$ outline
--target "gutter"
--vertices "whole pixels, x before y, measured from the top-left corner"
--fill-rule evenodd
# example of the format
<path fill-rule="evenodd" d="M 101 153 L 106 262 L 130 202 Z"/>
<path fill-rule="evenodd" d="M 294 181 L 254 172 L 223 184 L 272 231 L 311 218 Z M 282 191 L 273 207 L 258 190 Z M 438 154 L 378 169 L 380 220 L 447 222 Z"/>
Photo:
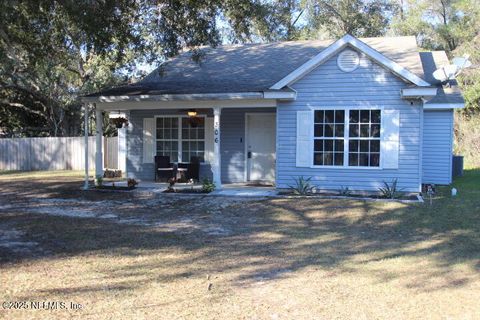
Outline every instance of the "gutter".
<path fill-rule="evenodd" d="M 415 87 L 413 88 L 409 88 L 401 89 L 401 95 L 402 99 L 423 98 L 430 98 L 436 96 L 437 92 L 437 88 L 435 87 Z"/>

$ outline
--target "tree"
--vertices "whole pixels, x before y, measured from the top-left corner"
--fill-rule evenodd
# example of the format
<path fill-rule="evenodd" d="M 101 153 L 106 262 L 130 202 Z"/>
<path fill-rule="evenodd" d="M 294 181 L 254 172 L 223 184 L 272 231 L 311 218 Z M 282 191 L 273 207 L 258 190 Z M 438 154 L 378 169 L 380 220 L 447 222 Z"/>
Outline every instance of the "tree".
<path fill-rule="evenodd" d="M 262 13 L 263 4 L 254 0 L 233 1 L 229 0 L 184 1 L 178 0 L 151 1 L 145 0 L 107 0 L 103 1 L 69 0 L 62 1 L 40 0 L 36 1 L 2 1 L 0 7 L 0 127 L 7 127 L 7 131 L 18 129 L 18 125 L 43 128 L 44 134 L 55 136 L 69 134 L 70 124 L 79 122 L 81 117 L 81 107 L 78 96 L 82 94 L 92 92 L 106 86 L 124 82 L 139 71 L 136 66 L 142 63 L 158 63 L 185 47 L 196 47 L 202 45 L 218 45 L 221 41 L 217 20 L 219 16 L 223 17 L 224 23 L 231 27 L 236 38 L 245 41 L 252 37 L 252 23 Z"/>
<path fill-rule="evenodd" d="M 480 34 L 473 39 L 465 42 L 453 51 L 455 56 L 461 56 L 465 54 L 469 54 L 474 67 L 462 71 L 457 80 L 462 90 L 466 103 L 466 107 L 463 111 L 468 114 L 480 113 L 480 68 L 478 67 L 480 64 Z"/>
<path fill-rule="evenodd" d="M 322 0 L 304 0 L 303 6 L 307 11 L 307 18 L 310 32 L 321 32 L 326 33 L 326 37 L 340 37 L 347 33 L 357 37 L 370 37 L 381 36 L 385 34 L 389 26 L 390 18 L 396 10 L 397 6 L 387 0 L 340 0 L 336 1 Z"/>
<path fill-rule="evenodd" d="M 403 0 L 401 5 L 403 14 L 393 18 L 392 29 L 395 34 L 402 35 L 416 35 L 421 47 L 434 50 L 445 50 L 449 53 L 456 49 L 461 44 L 474 38 L 480 29 L 480 1 L 476 0 Z"/>

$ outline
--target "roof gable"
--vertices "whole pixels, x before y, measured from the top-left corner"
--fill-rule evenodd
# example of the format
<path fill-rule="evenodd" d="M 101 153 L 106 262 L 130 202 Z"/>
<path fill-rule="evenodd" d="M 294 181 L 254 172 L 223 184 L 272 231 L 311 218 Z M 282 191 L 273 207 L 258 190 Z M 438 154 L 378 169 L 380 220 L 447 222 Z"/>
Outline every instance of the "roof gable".
<path fill-rule="evenodd" d="M 379 64 L 392 72 L 401 78 L 418 86 L 430 86 L 431 84 L 422 79 L 418 76 L 387 57 L 358 39 L 350 35 L 345 35 L 345 36 L 333 43 L 327 48 L 319 53 L 311 59 L 270 87 L 271 90 L 278 90 L 297 81 L 334 55 L 348 46 L 352 47 L 365 54 L 370 58 Z"/>

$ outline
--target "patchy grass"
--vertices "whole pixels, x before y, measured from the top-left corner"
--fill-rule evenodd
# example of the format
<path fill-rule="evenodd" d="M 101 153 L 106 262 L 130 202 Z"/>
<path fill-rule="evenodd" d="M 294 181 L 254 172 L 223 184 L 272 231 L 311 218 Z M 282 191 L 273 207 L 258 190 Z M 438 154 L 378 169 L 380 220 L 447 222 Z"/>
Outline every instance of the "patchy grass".
<path fill-rule="evenodd" d="M 50 318 L 55 319 L 77 316 L 88 318 L 239 319 L 359 319 L 475 319 L 480 317 L 480 171 L 470 170 L 453 184 L 459 191 L 458 197 L 450 198 L 450 187 L 441 187 L 432 204 L 373 203 L 354 200 L 291 199 L 241 200 L 213 197 L 174 197 L 165 195 L 86 192 L 80 191 L 81 177 L 56 175 L 33 178 L 27 174 L 22 178 L 12 179 L 7 175 L 0 176 L 0 230 L 10 230 L 0 241 L 25 243 L 22 250 L 14 250 L 14 246 L 0 247 L 0 301 L 58 301 L 82 303 L 83 310 L 0 310 L 0 317 L 10 319 Z M 54 206 L 57 212 L 88 212 L 97 218 L 51 215 Z M 116 218 L 100 219 L 99 214 L 111 214 Z"/>
<path fill-rule="evenodd" d="M 82 178 L 84 174 L 84 171 L 61 170 L 55 171 L 0 171 L 0 181 L 15 180 L 41 179 L 46 179 L 44 178 L 50 179 L 71 177 L 78 178 Z"/>

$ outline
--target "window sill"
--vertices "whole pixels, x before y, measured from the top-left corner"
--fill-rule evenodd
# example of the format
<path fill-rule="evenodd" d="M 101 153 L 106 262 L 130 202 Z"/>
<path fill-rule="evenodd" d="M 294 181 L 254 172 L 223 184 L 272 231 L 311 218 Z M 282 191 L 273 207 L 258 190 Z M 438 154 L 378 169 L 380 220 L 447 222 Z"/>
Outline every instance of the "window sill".
<path fill-rule="evenodd" d="M 383 170 L 383 168 L 381 167 L 376 167 L 354 166 L 327 166 L 317 165 L 313 165 L 309 167 L 313 169 L 337 169 L 356 170 Z"/>

